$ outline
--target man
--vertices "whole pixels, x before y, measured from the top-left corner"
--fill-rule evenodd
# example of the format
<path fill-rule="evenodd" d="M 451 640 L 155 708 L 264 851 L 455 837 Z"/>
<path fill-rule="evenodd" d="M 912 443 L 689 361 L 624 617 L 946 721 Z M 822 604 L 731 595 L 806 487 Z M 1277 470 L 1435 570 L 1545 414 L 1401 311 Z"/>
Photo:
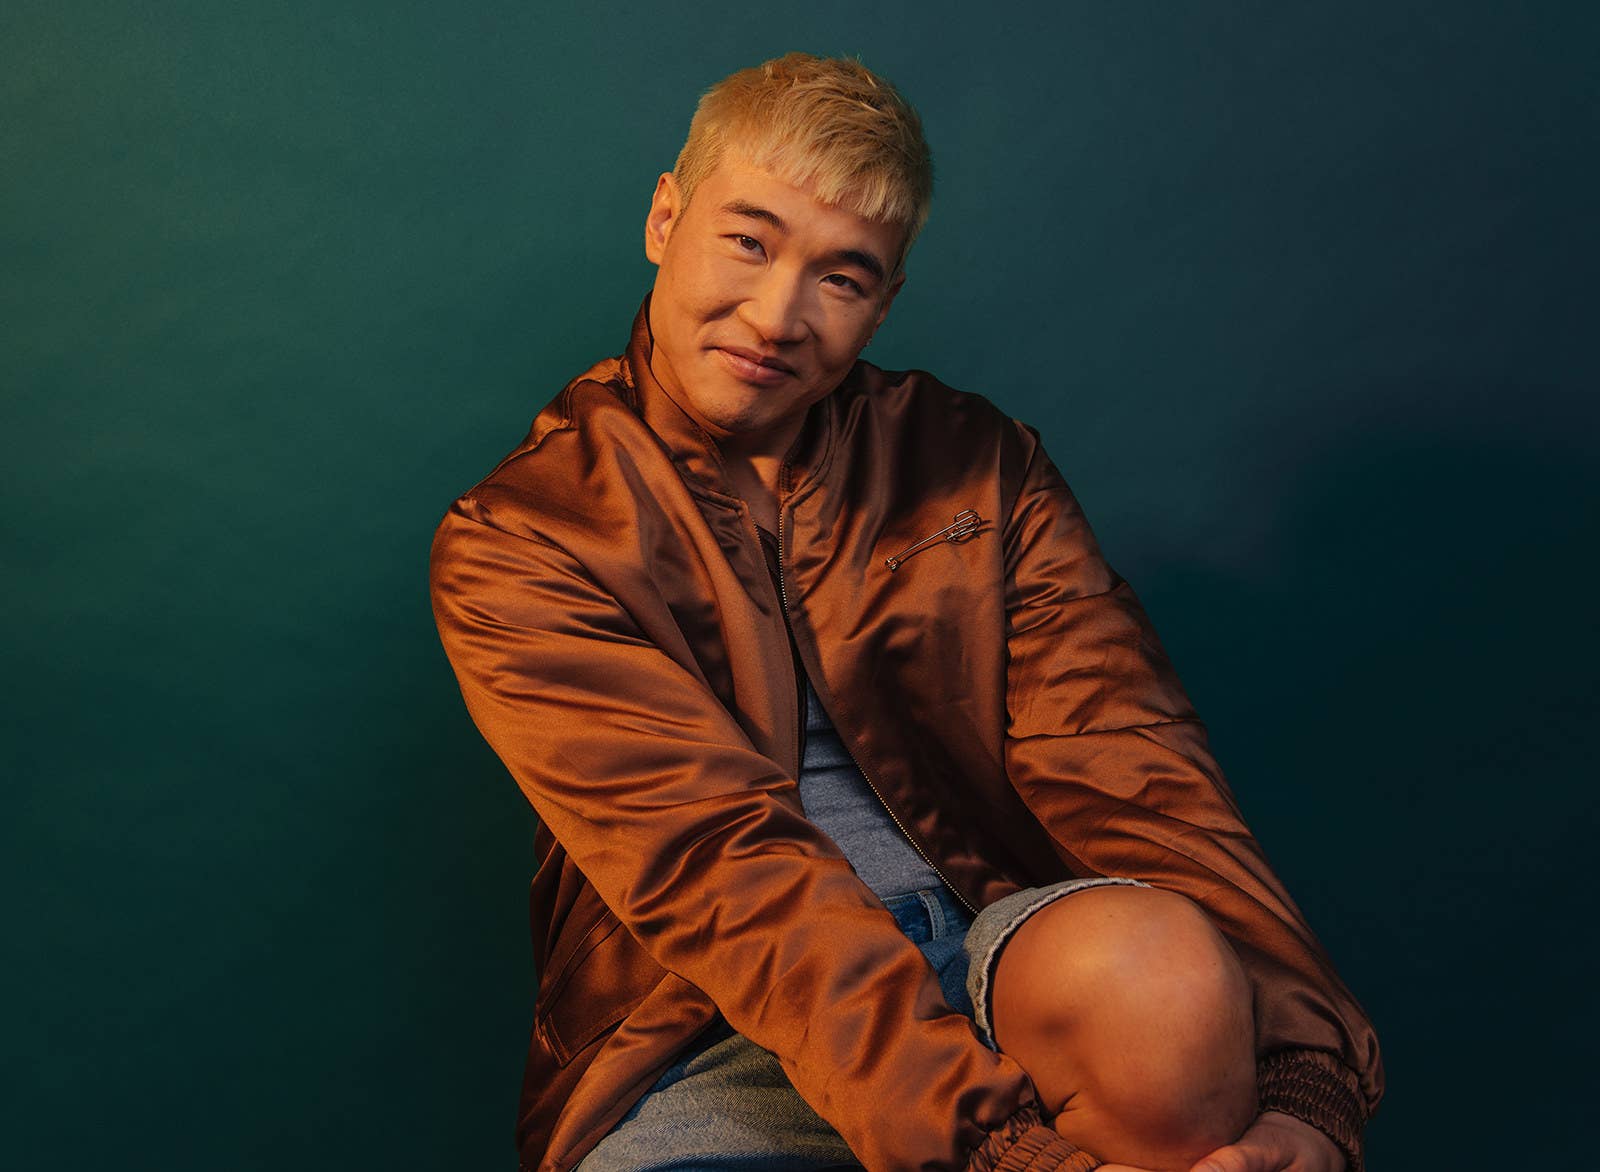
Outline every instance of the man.
<path fill-rule="evenodd" d="M 1129 588 L 1105 566 L 1077 504 L 1030 429 L 921 372 L 886 373 L 857 358 L 902 288 L 906 254 L 927 213 L 932 170 L 915 112 L 860 64 L 793 55 L 731 76 L 703 98 L 676 168 L 657 181 L 644 241 L 658 274 L 623 357 L 600 362 L 543 409 L 524 443 L 449 511 L 432 557 L 436 618 L 471 712 L 538 812 L 543 859 L 531 897 L 540 988 L 518 1131 L 523 1167 L 551 1172 L 697 1168 L 1090 1169 L 1335 1172 L 1360 1166 L 1360 1129 L 1382 1092 L 1374 1033 L 1248 834 L 1184 695 Z"/>

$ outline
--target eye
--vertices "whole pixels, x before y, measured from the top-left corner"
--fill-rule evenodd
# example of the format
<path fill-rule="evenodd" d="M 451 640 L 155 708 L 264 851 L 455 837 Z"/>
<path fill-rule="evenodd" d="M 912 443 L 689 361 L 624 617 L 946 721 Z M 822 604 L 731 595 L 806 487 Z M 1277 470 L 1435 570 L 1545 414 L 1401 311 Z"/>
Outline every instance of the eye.
<path fill-rule="evenodd" d="M 760 242 L 751 236 L 739 234 L 732 237 L 737 247 L 744 251 L 758 253 L 762 251 L 762 246 Z"/>
<path fill-rule="evenodd" d="M 835 287 L 863 295 L 865 291 L 861 285 L 853 279 L 843 274 L 835 273 L 828 275 L 823 279 L 827 282 L 832 283 Z"/>

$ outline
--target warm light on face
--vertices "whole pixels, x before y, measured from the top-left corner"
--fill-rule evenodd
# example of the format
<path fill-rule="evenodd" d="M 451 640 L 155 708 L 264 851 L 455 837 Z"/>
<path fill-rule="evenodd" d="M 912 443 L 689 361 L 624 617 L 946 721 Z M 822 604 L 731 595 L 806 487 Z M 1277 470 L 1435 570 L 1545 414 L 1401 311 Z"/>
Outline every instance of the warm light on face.
<path fill-rule="evenodd" d="M 838 386 L 886 314 L 901 281 L 890 274 L 904 234 L 902 228 L 824 204 L 764 170 L 729 158 L 699 184 L 686 207 L 670 174 L 660 179 L 647 221 L 646 253 L 659 266 L 649 312 L 655 347 L 650 367 L 669 393 L 718 439 L 758 452 L 781 456 L 810 406 Z"/>

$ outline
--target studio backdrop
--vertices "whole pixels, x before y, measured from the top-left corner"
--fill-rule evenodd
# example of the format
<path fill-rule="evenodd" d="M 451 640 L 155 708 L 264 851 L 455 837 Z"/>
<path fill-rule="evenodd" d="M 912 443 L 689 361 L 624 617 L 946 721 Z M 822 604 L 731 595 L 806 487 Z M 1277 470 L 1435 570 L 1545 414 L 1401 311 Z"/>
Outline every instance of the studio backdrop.
<path fill-rule="evenodd" d="M 1586 1167 L 1597 1003 L 1583 955 L 1597 838 L 1595 744 L 1597 25 L 1589 3 L 1351 2 L 659 4 L 306 0 L 11 0 L 0 17 L 0 316 L 5 574 L 6 1119 L 0 1150 L 8 1167 L 182 1171 L 514 1168 L 511 1129 L 535 983 L 524 913 L 534 818 L 469 721 L 433 630 L 425 582 L 430 534 L 449 502 L 489 470 L 565 380 L 621 347 L 653 273 L 642 255 L 643 214 L 657 174 L 671 166 L 699 92 L 729 71 L 793 49 L 857 55 L 896 82 L 923 113 L 938 172 L 934 211 L 872 361 L 925 368 L 1036 426 L 1163 635 L 1257 836 L 1379 1028 L 1391 1092 L 1368 1134 L 1372 1169 Z"/>

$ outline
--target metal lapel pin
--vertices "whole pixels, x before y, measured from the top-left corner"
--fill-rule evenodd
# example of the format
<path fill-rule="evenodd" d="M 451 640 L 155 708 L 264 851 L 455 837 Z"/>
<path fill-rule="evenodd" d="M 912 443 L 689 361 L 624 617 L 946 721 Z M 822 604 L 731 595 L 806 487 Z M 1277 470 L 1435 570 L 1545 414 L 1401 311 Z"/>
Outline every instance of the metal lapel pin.
<path fill-rule="evenodd" d="M 917 542 L 897 555 L 884 559 L 891 572 L 897 570 L 904 561 L 914 554 L 931 545 L 942 541 L 959 542 L 966 540 L 975 534 L 983 523 L 977 512 L 971 509 L 966 509 L 955 515 L 953 524 Z"/>

